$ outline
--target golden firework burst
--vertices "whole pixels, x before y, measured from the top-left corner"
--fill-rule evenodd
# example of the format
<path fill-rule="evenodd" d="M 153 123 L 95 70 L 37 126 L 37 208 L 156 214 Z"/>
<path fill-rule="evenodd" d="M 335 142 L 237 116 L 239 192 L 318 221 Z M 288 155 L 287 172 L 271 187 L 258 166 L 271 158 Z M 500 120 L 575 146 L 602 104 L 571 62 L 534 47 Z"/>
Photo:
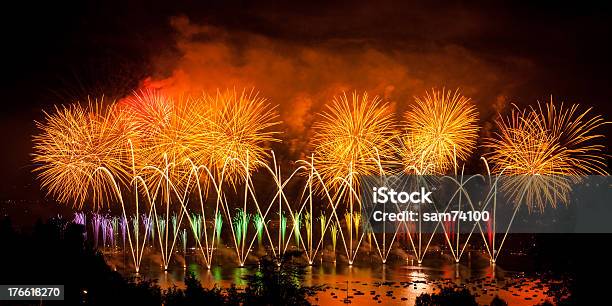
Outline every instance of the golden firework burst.
<path fill-rule="evenodd" d="M 314 134 L 312 142 L 314 149 L 314 163 L 326 185 L 337 188 L 343 183 L 338 179 L 345 179 L 354 183 L 353 188 L 358 188 L 359 177 L 366 175 L 375 175 L 380 173 L 380 165 L 384 168 L 388 168 L 395 150 L 393 140 L 397 133 L 389 105 L 381 102 L 378 97 L 370 98 L 366 92 L 360 95 L 355 92 L 350 97 L 345 94 L 334 97 L 332 104 L 327 106 L 327 110 L 321 113 L 322 120 L 313 124 Z"/>
<path fill-rule="evenodd" d="M 33 160 L 35 164 L 35 169 L 44 189 L 59 202 L 70 203 L 80 208 L 90 199 L 95 207 L 103 205 L 117 196 L 111 175 L 118 183 L 125 183 L 130 174 L 130 166 L 128 150 L 129 142 L 132 136 L 123 114 L 115 111 L 113 104 L 106 108 L 102 108 L 103 101 L 94 101 L 85 106 L 77 104 L 68 106 L 56 107 L 53 114 L 45 113 L 45 120 L 41 122 L 35 122 L 41 133 L 33 137 L 34 147 Z"/>
<path fill-rule="evenodd" d="M 500 118 L 497 122 L 498 131 L 496 137 L 487 141 L 486 146 L 492 150 L 486 156 L 493 165 L 493 173 L 507 175 L 505 187 L 517 205 L 523 200 L 531 211 L 534 205 L 542 211 L 547 203 L 554 207 L 557 202 L 567 202 L 571 182 L 584 175 L 607 175 L 604 150 L 605 146 L 597 142 L 605 137 L 595 131 L 607 123 L 599 116 L 590 116 L 591 108 L 581 113 L 577 104 L 564 109 L 563 104 L 556 107 L 552 99 L 544 107 L 540 104 L 520 111 L 516 105 L 507 119 Z"/>
<path fill-rule="evenodd" d="M 122 111 L 132 116 L 131 126 L 138 138 L 134 145 L 133 151 L 134 161 L 134 173 L 143 176 L 150 190 L 160 190 L 167 196 L 175 192 L 183 193 L 188 186 L 193 186 L 194 179 L 193 166 L 207 165 L 211 157 L 211 147 L 215 141 L 210 131 L 210 110 L 204 106 L 201 99 L 183 98 L 174 99 L 156 91 L 143 91 L 135 93 L 122 102 Z M 178 189 L 171 190 L 170 182 Z M 191 174 L 192 180 L 188 181 Z"/>
<path fill-rule="evenodd" d="M 252 90 L 244 90 L 239 93 L 235 90 L 227 90 L 223 92 L 218 91 L 216 95 L 207 95 L 203 97 L 205 104 L 210 110 L 210 124 L 208 128 L 214 143 L 210 146 L 211 156 L 210 160 L 212 167 L 218 175 L 222 175 L 224 180 L 232 185 L 245 178 L 247 171 L 251 172 L 260 167 L 268 156 L 266 145 L 280 140 L 275 137 L 280 132 L 270 129 L 280 123 L 276 111 L 267 103 L 265 98 L 260 97 Z"/>
<path fill-rule="evenodd" d="M 478 113 L 468 98 L 460 94 L 458 90 L 452 92 L 443 90 L 439 91 L 433 90 L 422 97 L 415 97 L 416 104 L 405 115 L 405 132 L 402 138 L 403 146 L 400 146 L 400 153 L 406 171 L 410 173 L 429 174 L 442 174 L 452 169 L 458 161 L 467 159 L 475 147 L 478 130 Z"/>

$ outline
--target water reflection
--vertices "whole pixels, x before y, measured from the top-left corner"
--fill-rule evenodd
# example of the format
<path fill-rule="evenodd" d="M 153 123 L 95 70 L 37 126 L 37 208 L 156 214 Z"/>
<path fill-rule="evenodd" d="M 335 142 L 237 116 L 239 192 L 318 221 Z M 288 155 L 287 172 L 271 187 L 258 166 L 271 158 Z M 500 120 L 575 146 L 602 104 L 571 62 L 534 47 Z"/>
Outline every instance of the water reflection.
<path fill-rule="evenodd" d="M 487 304 L 497 295 L 507 301 L 509 305 L 537 303 L 552 299 L 549 288 L 554 280 L 545 280 L 527 276 L 523 273 L 507 271 L 495 265 L 483 265 L 468 263 L 454 263 L 436 262 L 432 265 L 417 264 L 413 265 L 408 261 L 404 264 L 366 265 L 351 265 L 329 262 L 306 267 L 306 275 L 303 283 L 308 286 L 317 285 L 324 285 L 324 290 L 311 299 L 313 303 L 322 305 L 341 304 L 347 299 L 357 305 L 376 305 L 383 303 L 390 305 L 407 305 L 414 304 L 416 297 L 423 293 L 434 293 L 446 286 L 457 286 L 467 288 L 477 296 L 477 301 L 482 304 Z M 228 287 L 234 283 L 240 288 L 246 285 L 244 277 L 254 272 L 258 266 L 239 267 L 228 265 L 213 265 L 210 269 L 195 263 L 189 263 L 186 268 L 174 268 L 164 272 L 159 265 L 150 265 L 143 270 L 142 276 L 158 280 L 161 287 L 182 286 L 186 272 L 194 273 L 204 287 L 210 288 L 214 286 Z"/>

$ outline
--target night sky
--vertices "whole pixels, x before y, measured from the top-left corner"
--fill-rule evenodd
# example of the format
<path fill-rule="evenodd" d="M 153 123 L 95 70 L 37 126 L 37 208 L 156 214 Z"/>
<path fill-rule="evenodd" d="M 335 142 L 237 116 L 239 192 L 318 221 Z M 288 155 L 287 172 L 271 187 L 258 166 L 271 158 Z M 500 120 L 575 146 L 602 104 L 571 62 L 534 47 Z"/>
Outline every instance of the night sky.
<path fill-rule="evenodd" d="M 147 1 L 115 4 L 45 2 L 40 4 L 28 3 L 4 11 L 2 21 L 3 57 L 2 108 L 0 126 L 3 143 L 0 160 L 0 199 L 37 199 L 43 197 L 31 173 L 30 156 L 36 120 L 42 120 L 42 109 L 51 109 L 52 105 L 84 100 L 88 96 L 118 99 L 140 87 L 146 79 L 176 79 L 176 70 L 193 69 L 186 54 L 204 46 L 213 53 L 221 49 L 231 53 L 227 71 L 211 64 L 203 71 L 210 74 L 210 67 L 217 67 L 222 79 L 217 86 L 226 86 L 233 73 L 247 71 L 245 78 L 267 76 L 253 82 L 272 103 L 279 104 L 282 120 L 289 122 L 285 132 L 288 145 L 302 151 L 303 145 L 291 143 L 296 135 L 307 135 L 308 120 L 291 127 L 292 109 L 306 95 L 310 102 L 308 112 L 316 112 L 327 94 L 334 91 L 317 83 L 323 74 L 338 74 L 337 78 L 324 79 L 338 88 L 346 86 L 370 90 L 396 103 L 398 111 L 404 111 L 410 97 L 422 94 L 421 89 L 446 86 L 463 88 L 478 106 L 483 126 L 497 115 L 498 104 L 516 103 L 522 105 L 546 100 L 551 94 L 563 101 L 580 103 L 592 107 L 607 120 L 612 120 L 612 93 L 610 83 L 612 45 L 611 8 L 598 3 L 539 1 L 528 4 L 464 4 L 456 2 L 413 5 L 390 1 L 332 3 L 309 1 L 305 4 L 252 3 L 245 1 L 212 1 L 208 3 L 172 1 L 165 4 L 152 4 Z M 268 77 L 276 62 L 283 62 L 278 75 Z M 205 88 L 215 85 L 216 75 L 208 75 Z M 277 88 L 291 88 L 290 94 Z"/>

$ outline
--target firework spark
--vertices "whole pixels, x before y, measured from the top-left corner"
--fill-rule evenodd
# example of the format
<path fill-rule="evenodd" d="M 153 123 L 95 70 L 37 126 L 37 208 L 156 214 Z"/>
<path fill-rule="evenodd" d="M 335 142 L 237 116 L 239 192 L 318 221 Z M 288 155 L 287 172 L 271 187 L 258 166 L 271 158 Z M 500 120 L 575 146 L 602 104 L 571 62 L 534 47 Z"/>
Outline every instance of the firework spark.
<path fill-rule="evenodd" d="M 86 106 L 82 106 L 77 104 L 56 108 L 53 114 L 45 113 L 45 122 L 36 122 L 37 127 L 41 130 L 40 134 L 34 137 L 34 147 L 33 160 L 36 165 L 35 169 L 43 187 L 52 196 L 62 203 L 72 203 L 80 209 L 86 200 L 91 199 L 94 206 L 102 205 L 116 195 L 111 181 L 108 175 L 99 169 L 108 169 L 119 182 L 124 181 L 129 176 L 130 162 L 127 148 L 130 140 L 134 136 L 126 125 L 127 121 L 123 113 L 116 112 L 113 105 L 103 109 L 101 101 L 95 101 Z"/>
<path fill-rule="evenodd" d="M 575 104 L 567 108 L 555 106 L 552 100 L 543 107 L 539 102 L 537 108 L 531 107 L 522 111 L 515 107 L 507 119 L 500 118 L 497 122 L 498 131 L 495 138 L 489 139 L 486 145 L 492 150 L 487 156 L 490 162 L 494 164 L 493 172 L 497 174 L 501 173 L 516 177 L 507 179 L 506 189 L 511 189 L 510 193 L 516 199 L 524 193 L 523 198 L 529 209 L 536 205 L 540 210 L 544 209 L 545 203 L 549 203 L 554 207 L 558 201 L 566 202 L 571 180 L 584 175 L 607 175 L 604 150 L 605 146 L 597 143 L 605 137 L 595 131 L 606 123 L 600 115 L 590 116 L 591 108 L 579 113 L 579 106 Z"/>
<path fill-rule="evenodd" d="M 468 97 L 462 96 L 458 90 L 454 92 L 442 90 L 442 91 L 432 90 L 431 94 L 428 91 L 424 97 L 415 97 L 416 103 L 410 111 L 406 113 L 406 131 L 402 138 L 403 146 L 400 152 L 406 171 L 413 172 L 442 174 L 452 169 L 456 162 L 467 159 L 475 147 L 478 130 L 478 113 Z"/>
<path fill-rule="evenodd" d="M 135 93 L 122 102 L 122 111 L 132 115 L 131 127 L 138 136 L 138 140 L 134 145 L 134 172 L 140 174 L 145 178 L 150 189 L 160 187 L 163 193 L 167 195 L 171 193 L 167 184 L 160 184 L 164 181 L 170 181 L 181 190 L 185 188 L 192 169 L 192 164 L 209 166 L 208 162 L 211 157 L 210 147 L 215 142 L 210 130 L 210 110 L 204 106 L 201 100 L 189 98 L 175 100 L 156 91 L 142 91 Z M 160 173 L 155 169 L 161 169 L 165 174 Z M 163 178 L 167 175 L 168 179 Z"/>
<path fill-rule="evenodd" d="M 378 161 L 387 166 L 393 155 L 394 151 L 393 140 L 396 134 L 395 124 L 392 119 L 392 113 L 388 104 L 383 104 L 378 97 L 370 98 L 366 92 L 359 96 L 355 91 L 350 98 L 345 94 L 335 97 L 332 104 L 327 106 L 327 110 L 321 114 L 323 120 L 312 125 L 315 132 L 313 137 L 314 153 L 314 162 L 325 183 L 333 187 L 338 187 L 339 178 L 350 179 L 358 181 L 360 176 L 378 174 L 380 170 Z"/>
<path fill-rule="evenodd" d="M 245 177 L 247 171 L 246 167 L 248 162 L 249 172 L 259 167 L 268 156 L 265 145 L 271 142 L 280 141 L 275 137 L 279 132 L 269 129 L 281 123 L 277 121 L 278 115 L 265 100 L 252 91 L 243 90 L 240 94 L 233 90 L 228 90 L 222 93 L 218 91 L 216 95 L 208 95 L 204 97 L 205 104 L 211 111 L 209 131 L 215 142 L 210 146 L 212 168 L 219 174 L 223 175 L 224 180 L 233 185 Z"/>

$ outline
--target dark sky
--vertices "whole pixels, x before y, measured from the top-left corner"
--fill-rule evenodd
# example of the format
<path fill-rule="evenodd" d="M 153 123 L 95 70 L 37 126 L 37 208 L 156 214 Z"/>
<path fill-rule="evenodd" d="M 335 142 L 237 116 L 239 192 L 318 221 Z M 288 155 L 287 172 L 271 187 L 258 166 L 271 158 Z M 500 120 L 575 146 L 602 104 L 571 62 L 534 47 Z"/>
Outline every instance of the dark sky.
<path fill-rule="evenodd" d="M 429 2 L 425 5 L 406 4 L 402 1 L 382 1 L 333 3 L 309 1 L 304 4 L 237 1 L 171 1 L 165 4 L 153 4 L 148 1 L 115 4 L 53 1 L 46 1 L 40 4 L 29 3 L 4 11 L 2 22 L 3 75 L 0 126 L 3 143 L 0 161 L 0 199 L 39 197 L 37 185 L 30 172 L 31 135 L 36 132 L 33 121 L 42 119 L 41 109 L 49 109 L 50 105 L 83 99 L 86 95 L 121 97 L 137 87 L 144 78 L 169 73 L 182 54 L 176 45 L 177 29 L 169 24 L 172 16 L 185 16 L 194 23 L 210 25 L 229 33 L 243 33 L 227 38 L 239 49 L 243 35 L 258 35 L 289 45 L 315 46 L 335 41 L 356 42 L 384 51 L 401 52 L 402 48 L 427 51 L 449 45 L 456 45 L 501 71 L 526 79 L 507 94 L 522 101 L 535 101 L 551 94 L 563 97 L 564 101 L 578 102 L 593 106 L 610 121 L 612 117 L 612 95 L 610 80 L 612 45 L 611 8 L 605 4 L 551 1 L 532 1 L 528 4 L 498 3 L 465 4 L 460 2 Z M 514 62 L 535 66 L 515 74 Z M 159 69 L 166 64 L 168 69 Z"/>

